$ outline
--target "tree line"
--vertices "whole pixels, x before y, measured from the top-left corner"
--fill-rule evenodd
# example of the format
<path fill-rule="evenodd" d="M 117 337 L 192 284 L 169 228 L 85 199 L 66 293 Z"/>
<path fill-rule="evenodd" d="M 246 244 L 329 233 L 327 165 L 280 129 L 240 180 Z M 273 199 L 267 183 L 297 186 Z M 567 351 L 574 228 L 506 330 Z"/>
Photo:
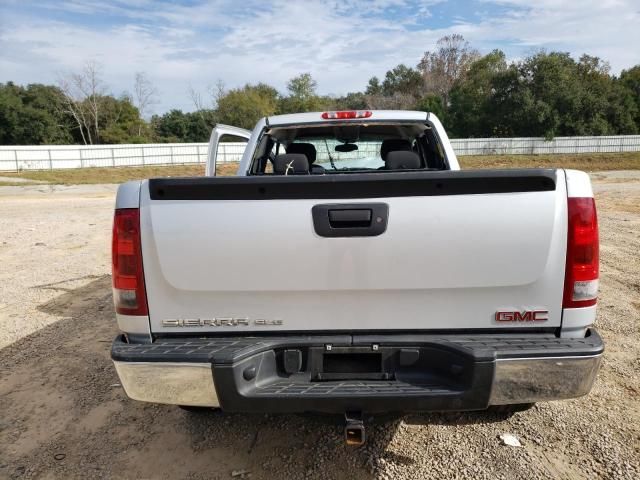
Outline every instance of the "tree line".
<path fill-rule="evenodd" d="M 132 93 L 110 94 L 101 77 L 99 66 L 88 62 L 82 71 L 62 77 L 56 85 L 31 84 L 23 87 L 10 82 L 0 85 L 0 144 L 74 144 L 181 142 L 206 142 L 215 123 L 223 123 L 251 129 L 260 117 L 277 114 L 342 109 L 408 109 L 434 112 L 443 122 L 452 137 L 508 137 L 634 134 L 640 132 L 640 64 L 623 71 L 618 76 L 611 74 L 609 64 L 603 59 L 585 54 L 576 60 L 567 53 L 539 51 L 521 60 L 509 62 L 503 52 L 497 49 L 483 56 L 458 34 L 440 38 L 434 51 L 427 51 L 415 66 L 399 65 L 387 71 L 383 78 L 371 77 L 364 91 L 338 96 L 318 95 L 316 82 L 308 72 L 288 80 L 285 94 L 264 82 L 227 90 L 221 81 L 204 94 L 190 87 L 187 92 L 194 106 L 190 113 L 175 109 L 160 115 L 149 115 L 159 93 L 146 75 L 140 72 L 135 75 Z"/>

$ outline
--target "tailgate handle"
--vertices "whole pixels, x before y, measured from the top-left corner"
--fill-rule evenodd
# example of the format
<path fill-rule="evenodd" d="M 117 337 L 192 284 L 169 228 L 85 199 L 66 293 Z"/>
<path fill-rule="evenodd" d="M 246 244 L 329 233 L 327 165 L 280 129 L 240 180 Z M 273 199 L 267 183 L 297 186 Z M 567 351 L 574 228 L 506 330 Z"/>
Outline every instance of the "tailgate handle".
<path fill-rule="evenodd" d="M 378 236 L 385 232 L 387 228 L 389 206 L 385 203 L 348 203 L 344 204 L 320 204 L 312 207 L 312 216 L 315 232 L 322 237 L 359 237 Z"/>
<path fill-rule="evenodd" d="M 371 209 L 333 209 L 328 211 L 329 217 L 329 222 L 332 228 L 348 228 L 367 227 L 371 225 L 372 211 Z"/>

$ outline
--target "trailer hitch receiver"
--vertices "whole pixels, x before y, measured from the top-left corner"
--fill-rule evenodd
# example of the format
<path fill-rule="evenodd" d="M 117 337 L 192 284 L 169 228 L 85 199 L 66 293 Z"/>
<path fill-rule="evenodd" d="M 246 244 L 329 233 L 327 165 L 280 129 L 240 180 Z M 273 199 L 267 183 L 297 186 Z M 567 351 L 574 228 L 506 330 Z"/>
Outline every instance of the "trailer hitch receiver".
<path fill-rule="evenodd" d="M 360 412 L 345 412 L 345 440 L 347 445 L 360 446 L 364 444 L 366 439 L 364 423 Z"/>

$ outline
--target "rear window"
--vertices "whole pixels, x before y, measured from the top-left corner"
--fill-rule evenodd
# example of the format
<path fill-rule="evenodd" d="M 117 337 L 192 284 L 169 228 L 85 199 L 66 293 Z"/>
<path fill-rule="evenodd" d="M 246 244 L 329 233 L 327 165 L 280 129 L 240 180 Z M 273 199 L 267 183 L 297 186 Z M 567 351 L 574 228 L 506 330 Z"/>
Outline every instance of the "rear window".
<path fill-rule="evenodd" d="M 306 158 L 309 174 L 334 174 L 338 173 L 428 169 L 429 170 L 448 170 L 447 163 L 440 145 L 429 125 L 417 122 L 407 123 L 329 124 L 290 126 L 267 129 L 255 153 L 250 174 L 283 174 L 282 169 L 276 168 L 283 155 L 296 154 L 298 159 Z M 307 169 L 296 167 L 296 174 L 305 173 Z M 293 157 L 286 157 L 287 166 Z"/>
<path fill-rule="evenodd" d="M 351 169 L 355 168 L 360 169 L 376 169 L 384 167 L 384 161 L 381 156 L 381 146 L 384 139 L 368 139 L 358 140 L 347 143 L 341 142 L 334 138 L 321 137 L 323 138 L 305 138 L 292 143 L 310 143 L 316 148 L 316 159 L 314 164 L 330 170 Z M 340 151 L 345 149 L 350 151 Z"/>

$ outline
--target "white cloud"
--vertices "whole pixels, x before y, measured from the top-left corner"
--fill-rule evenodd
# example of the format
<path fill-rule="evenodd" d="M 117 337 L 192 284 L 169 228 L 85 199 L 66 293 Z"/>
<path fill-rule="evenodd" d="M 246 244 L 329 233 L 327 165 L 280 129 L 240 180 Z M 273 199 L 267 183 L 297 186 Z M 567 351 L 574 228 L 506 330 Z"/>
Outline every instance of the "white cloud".
<path fill-rule="evenodd" d="M 611 62 L 614 73 L 640 62 L 640 51 L 637 47 L 640 43 L 640 6 L 636 0 L 582 0 L 578 2 L 570 2 L 559 0 L 539 0 L 535 3 L 523 0 L 499 0 L 489 2 L 505 6 L 522 8 L 510 12 L 504 18 L 491 19 L 474 27 L 476 31 L 468 36 L 484 42 L 506 42 L 512 45 L 514 50 L 520 46 L 525 54 L 525 49 L 537 49 L 542 48 L 565 51 L 577 56 L 583 53 L 599 56 Z"/>
<path fill-rule="evenodd" d="M 321 92 L 338 94 L 363 89 L 371 75 L 383 76 L 385 71 L 400 63 L 415 65 L 425 50 L 432 49 L 440 36 L 455 32 L 462 33 L 472 44 L 485 52 L 495 48 L 503 48 L 510 57 L 520 57 L 540 48 L 598 55 L 611 62 L 614 72 L 640 62 L 640 7 L 632 0 L 586 0 L 576 3 L 553 0 L 488 0 L 473 7 L 486 13 L 469 17 L 470 11 L 460 11 L 462 19 L 450 18 L 445 29 L 432 16 L 440 1 L 419 2 L 415 8 L 409 0 L 334 0 L 297 2 L 284 0 L 240 2 L 228 0 L 217 2 L 209 0 L 190 6 L 154 2 L 150 0 L 118 0 L 106 3 L 98 0 L 68 0 L 41 4 L 30 14 L 7 8 L 0 16 L 0 81 L 53 83 L 59 73 L 79 70 L 86 60 L 93 59 L 102 64 L 105 80 L 116 94 L 131 89 L 135 71 L 146 71 L 163 95 L 158 112 L 173 108 L 192 109 L 186 92 L 189 84 L 202 91 L 221 78 L 228 87 L 262 81 L 284 90 L 288 78 L 309 70 L 318 81 Z M 68 16 L 46 14 L 67 12 Z M 95 20 L 108 16 L 103 23 Z"/>

